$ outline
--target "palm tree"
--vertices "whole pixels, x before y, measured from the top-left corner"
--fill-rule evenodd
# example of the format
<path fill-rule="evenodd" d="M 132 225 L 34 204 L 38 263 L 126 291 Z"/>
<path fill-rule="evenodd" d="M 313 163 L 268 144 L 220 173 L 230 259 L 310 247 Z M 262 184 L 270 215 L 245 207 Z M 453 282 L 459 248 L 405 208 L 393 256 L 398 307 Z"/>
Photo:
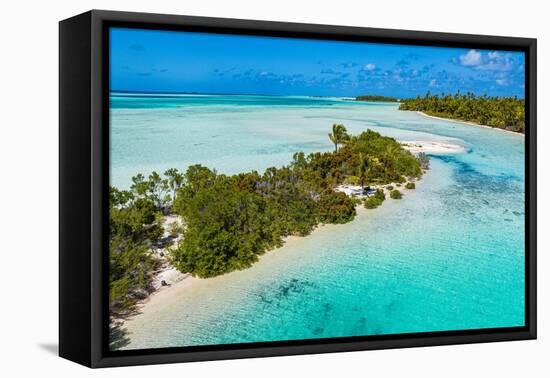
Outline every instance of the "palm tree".
<path fill-rule="evenodd" d="M 366 157 L 361 153 L 359 153 L 359 159 L 358 174 L 362 190 L 363 192 L 364 190 L 367 173 L 369 169 L 369 165 L 368 158 Z"/>
<path fill-rule="evenodd" d="M 338 145 L 346 143 L 349 139 L 349 136 L 345 127 L 343 124 L 333 124 L 332 127 L 332 133 L 328 134 L 331 141 L 334 143 L 335 147 L 335 152 L 339 151 L 338 150 Z"/>

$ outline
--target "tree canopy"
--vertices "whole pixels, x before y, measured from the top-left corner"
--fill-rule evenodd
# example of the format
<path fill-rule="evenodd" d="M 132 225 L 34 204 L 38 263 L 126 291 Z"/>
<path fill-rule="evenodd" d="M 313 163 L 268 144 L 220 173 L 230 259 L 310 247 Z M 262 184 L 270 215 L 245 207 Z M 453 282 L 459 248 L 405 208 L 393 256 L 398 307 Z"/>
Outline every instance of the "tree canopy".
<path fill-rule="evenodd" d="M 398 99 L 394 97 L 377 95 L 362 95 L 356 97 L 356 101 L 380 102 L 398 102 Z"/>
<path fill-rule="evenodd" d="M 431 95 L 429 91 L 424 97 L 420 97 L 402 100 L 399 109 L 406 110 L 420 111 L 430 115 L 473 122 L 479 124 L 508 130 L 523 133 L 525 132 L 525 101 L 516 97 L 499 97 L 477 96 L 471 93 L 463 94 L 457 93 L 453 95 L 449 94 L 445 95 Z"/>
<path fill-rule="evenodd" d="M 111 313 L 120 315 L 130 311 L 133 305 L 143 292 L 149 290 L 150 275 L 156 264 L 149 248 L 160 239 L 162 232 L 158 222 L 159 213 L 156 204 L 144 194 L 140 196 L 136 190 L 128 191 L 122 191 L 115 188 L 110 188 L 110 199 L 109 274 L 110 291 L 109 300 Z"/>
<path fill-rule="evenodd" d="M 343 124 L 333 124 L 332 129 L 332 133 L 329 133 L 329 139 L 334 143 L 335 147 L 335 151 L 338 151 L 338 145 L 344 144 L 345 143 L 349 140 L 349 136 L 345 127 Z"/>

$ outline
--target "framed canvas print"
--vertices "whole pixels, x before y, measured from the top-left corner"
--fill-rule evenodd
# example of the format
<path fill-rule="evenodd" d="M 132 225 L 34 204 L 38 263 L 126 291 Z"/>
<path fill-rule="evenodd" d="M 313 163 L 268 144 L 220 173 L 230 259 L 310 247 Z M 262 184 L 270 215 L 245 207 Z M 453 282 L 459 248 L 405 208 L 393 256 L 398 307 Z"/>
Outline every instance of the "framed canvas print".
<path fill-rule="evenodd" d="M 102 11 L 92 11 L 60 22 L 60 356 L 91 367 L 144 364 L 528 339 L 536 338 L 536 41 L 532 39 Z"/>

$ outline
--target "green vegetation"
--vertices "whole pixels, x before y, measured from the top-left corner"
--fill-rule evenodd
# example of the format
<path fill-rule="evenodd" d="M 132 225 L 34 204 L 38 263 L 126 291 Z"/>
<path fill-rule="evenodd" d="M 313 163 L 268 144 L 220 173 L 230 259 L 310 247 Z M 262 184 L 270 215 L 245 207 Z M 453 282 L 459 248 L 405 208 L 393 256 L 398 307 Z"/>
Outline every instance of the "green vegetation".
<path fill-rule="evenodd" d="M 111 188 L 110 213 L 110 309 L 112 315 L 124 315 L 132 309 L 135 302 L 151 290 L 152 273 L 159 264 L 152 249 L 163 246 L 161 221 L 164 215 L 175 214 L 183 219 L 184 227 L 173 225 L 167 231 L 173 237 L 183 233 L 181 241 L 170 253 L 170 261 L 179 270 L 201 277 L 211 277 L 251 266 L 265 251 L 282 245 L 284 237 L 292 235 L 306 236 L 320 223 L 345 223 L 353 220 L 356 214 L 355 207 L 359 201 L 335 190 L 336 186 L 355 179 L 363 185 L 383 185 L 393 182 L 406 182 L 408 178 L 418 178 L 423 174 L 420 161 L 393 139 L 369 130 L 356 136 L 349 135 L 343 125 L 335 124 L 329 138 L 335 145 L 335 151 L 309 154 L 296 153 L 288 166 L 267 168 L 262 175 L 255 171 L 233 175 L 225 175 L 200 165 L 190 166 L 184 174 L 174 169 L 167 170 L 162 177 L 154 171 L 146 179 L 141 173 L 135 176 L 129 191 Z M 380 189 L 364 203 L 367 208 L 379 206 L 386 198 Z"/>
<path fill-rule="evenodd" d="M 199 165 L 190 167 L 185 176 L 187 183 L 178 193 L 176 198 L 175 209 L 186 221 L 184 240 L 173 253 L 173 263 L 180 271 L 192 273 L 200 277 L 209 277 L 248 267 L 257 260 L 257 255 L 265 250 L 275 246 L 277 242 L 269 214 L 268 204 L 264 197 L 258 193 L 239 186 L 239 177 L 220 175 Z"/>
<path fill-rule="evenodd" d="M 110 263 L 109 268 L 110 296 L 110 313 L 115 314 L 124 314 L 131 310 L 136 301 L 149 290 L 150 280 L 150 273 L 155 267 L 155 261 L 150 251 L 150 246 L 157 242 L 161 235 L 161 229 L 157 222 L 158 216 L 158 210 L 154 203 L 148 198 L 137 196 L 134 191 L 120 191 L 111 187 L 110 194 L 110 227 L 109 250 Z"/>
<path fill-rule="evenodd" d="M 424 97 L 418 97 L 414 99 L 408 99 L 402 100 L 399 109 L 406 110 L 420 111 L 430 115 L 441 117 L 461 120 L 522 133 L 525 133 L 525 100 L 514 97 L 499 97 L 477 96 L 471 93 L 463 95 L 459 93 L 452 95 L 432 95 L 428 92 Z"/>
<path fill-rule="evenodd" d="M 375 193 L 364 201 L 364 205 L 366 209 L 374 209 L 381 205 L 386 198 L 384 193 L 382 189 L 377 189 Z"/>
<path fill-rule="evenodd" d="M 183 176 L 175 170 L 169 170 L 164 173 L 167 178 L 163 179 L 155 171 L 146 179 L 143 175 L 139 174 L 132 178 L 133 183 L 130 190 L 119 190 L 111 186 L 109 207 L 110 217 L 109 253 L 110 262 L 109 267 L 109 282 L 110 286 L 109 309 L 112 315 L 123 316 L 131 312 L 137 300 L 146 297 L 151 290 L 152 273 L 158 266 L 159 262 L 154 256 L 152 251 L 155 246 L 159 245 L 162 234 L 162 228 L 160 224 L 162 214 L 170 211 L 172 200 L 168 190 L 177 191 L 183 183 Z"/>
<path fill-rule="evenodd" d="M 356 101 L 381 102 L 398 102 L 398 99 L 394 97 L 375 95 L 361 95 L 363 96 L 358 96 L 356 97 Z"/>
<path fill-rule="evenodd" d="M 415 189 L 415 183 L 413 182 L 407 182 L 407 184 L 405 186 L 406 189 Z"/>
<path fill-rule="evenodd" d="M 344 125 L 342 124 L 333 124 L 332 127 L 332 133 L 328 134 L 330 140 L 334 143 L 335 147 L 335 152 L 339 151 L 338 150 L 338 145 L 340 144 L 344 144 L 349 141 L 350 137 Z"/>
<path fill-rule="evenodd" d="M 345 194 L 340 192 L 329 191 L 325 191 L 320 197 L 318 204 L 318 218 L 320 222 L 336 224 L 346 223 L 352 220 L 356 214 L 355 209 L 356 203 Z"/>
<path fill-rule="evenodd" d="M 399 190 L 395 189 L 390 191 L 390 198 L 395 199 L 401 199 L 403 195 L 402 194 Z"/>
<path fill-rule="evenodd" d="M 420 152 L 417 157 L 420 163 L 421 169 L 425 170 L 429 169 L 429 157 L 426 153 L 422 152 Z"/>

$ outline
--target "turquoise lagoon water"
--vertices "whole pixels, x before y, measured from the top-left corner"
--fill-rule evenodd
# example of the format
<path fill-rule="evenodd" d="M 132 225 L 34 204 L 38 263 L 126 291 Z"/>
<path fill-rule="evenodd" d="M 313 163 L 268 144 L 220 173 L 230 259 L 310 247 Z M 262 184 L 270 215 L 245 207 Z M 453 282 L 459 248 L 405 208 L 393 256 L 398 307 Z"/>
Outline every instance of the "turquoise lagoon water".
<path fill-rule="evenodd" d="M 129 324 L 130 348 L 145 348 L 420 332 L 522 326 L 524 321 L 524 137 L 500 131 L 427 118 L 412 112 L 398 111 L 396 104 L 362 103 L 338 99 L 254 96 L 209 96 L 135 97 L 113 96 L 111 100 L 111 181 L 116 186 L 127 187 L 132 174 L 176 166 L 183 171 L 189 164 L 200 163 L 227 174 L 288 164 L 294 152 L 331 150 L 332 146 L 327 136 L 333 122 L 344 123 L 350 132 L 356 133 L 369 128 L 401 140 L 426 140 L 445 141 L 465 146 L 465 153 L 432 156 L 431 168 L 414 191 L 406 191 L 402 201 L 387 200 L 382 207 L 365 213 L 349 224 L 329 227 L 271 253 L 250 269 L 216 278 L 181 291 L 173 301 L 147 317 L 138 316 Z"/>

